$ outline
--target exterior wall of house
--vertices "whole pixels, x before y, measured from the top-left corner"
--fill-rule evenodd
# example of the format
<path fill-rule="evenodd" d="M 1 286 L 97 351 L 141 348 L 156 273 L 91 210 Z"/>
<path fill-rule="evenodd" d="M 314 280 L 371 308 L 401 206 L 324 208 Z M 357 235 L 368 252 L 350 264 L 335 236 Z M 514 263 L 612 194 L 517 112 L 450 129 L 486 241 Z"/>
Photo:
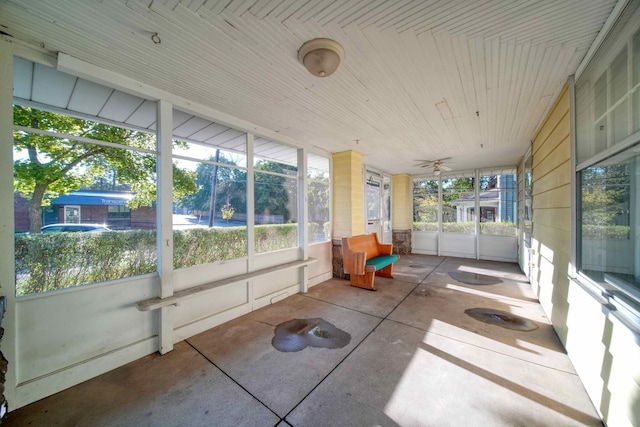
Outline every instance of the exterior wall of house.
<path fill-rule="evenodd" d="M 561 340 L 565 343 L 567 335 L 566 321 L 567 309 L 566 294 L 569 286 L 568 269 L 571 258 L 570 232 L 571 228 L 571 185 L 569 93 L 567 85 L 563 91 L 533 141 L 532 149 L 533 201 L 533 232 L 532 247 L 535 251 L 534 261 L 536 266 L 532 279 L 532 284 L 546 313 L 551 319 Z"/>
<path fill-rule="evenodd" d="M 608 426 L 629 426 L 640 425 L 640 368 L 638 362 L 640 358 L 638 339 L 629 329 L 614 317 L 576 282 L 569 278 L 571 270 L 571 176 L 570 100 L 568 86 L 562 92 L 533 141 L 533 226 L 532 247 L 535 251 L 532 257 L 534 264 L 530 278 L 532 286 L 570 357 L 596 408 L 601 414 Z"/>

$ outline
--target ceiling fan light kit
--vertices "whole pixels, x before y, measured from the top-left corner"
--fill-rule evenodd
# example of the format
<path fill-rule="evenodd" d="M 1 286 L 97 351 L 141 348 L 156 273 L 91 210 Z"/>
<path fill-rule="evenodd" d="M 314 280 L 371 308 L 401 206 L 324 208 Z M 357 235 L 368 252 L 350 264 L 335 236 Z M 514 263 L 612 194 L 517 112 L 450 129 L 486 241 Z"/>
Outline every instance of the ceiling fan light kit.
<path fill-rule="evenodd" d="M 298 59 L 312 75 L 319 77 L 327 77 L 331 75 L 337 70 L 345 55 L 343 47 L 337 42 L 333 40 L 325 38 L 318 38 L 306 42 L 300 48 L 298 52 Z"/>
<path fill-rule="evenodd" d="M 419 167 L 428 169 L 432 167 L 434 176 L 439 177 L 443 171 L 447 171 L 447 172 L 452 170 L 450 167 L 445 165 L 446 161 L 452 157 L 447 157 L 442 159 L 434 160 L 418 160 L 416 166 L 421 166 Z"/>

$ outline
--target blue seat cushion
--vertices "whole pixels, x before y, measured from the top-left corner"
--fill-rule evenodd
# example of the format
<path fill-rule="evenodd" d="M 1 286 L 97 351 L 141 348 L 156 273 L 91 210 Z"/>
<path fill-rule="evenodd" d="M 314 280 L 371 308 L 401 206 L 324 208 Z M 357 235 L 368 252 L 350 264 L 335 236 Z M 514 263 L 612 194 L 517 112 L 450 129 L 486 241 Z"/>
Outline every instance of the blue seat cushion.
<path fill-rule="evenodd" d="M 376 270 L 379 270 L 399 260 L 399 257 L 396 255 L 381 255 L 366 261 L 366 266 L 375 266 Z"/>

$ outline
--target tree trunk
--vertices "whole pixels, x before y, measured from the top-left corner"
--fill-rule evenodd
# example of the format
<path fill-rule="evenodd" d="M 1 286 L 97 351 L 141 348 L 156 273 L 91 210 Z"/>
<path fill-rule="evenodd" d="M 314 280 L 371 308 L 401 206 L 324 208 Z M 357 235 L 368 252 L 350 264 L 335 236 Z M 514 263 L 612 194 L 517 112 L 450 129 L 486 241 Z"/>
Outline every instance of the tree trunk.
<path fill-rule="evenodd" d="M 42 222 L 42 203 L 47 186 L 46 184 L 36 184 L 35 188 L 29 203 L 29 210 L 30 228 L 29 232 L 32 234 L 37 234 L 41 232 Z"/>

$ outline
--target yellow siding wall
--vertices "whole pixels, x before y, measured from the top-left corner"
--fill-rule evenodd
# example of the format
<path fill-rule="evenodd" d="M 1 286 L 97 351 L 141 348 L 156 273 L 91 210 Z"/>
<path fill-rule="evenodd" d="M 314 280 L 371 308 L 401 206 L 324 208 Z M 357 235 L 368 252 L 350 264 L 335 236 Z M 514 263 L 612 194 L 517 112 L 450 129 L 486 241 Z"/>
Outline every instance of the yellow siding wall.
<path fill-rule="evenodd" d="M 606 309 L 574 281 L 569 279 L 571 257 L 571 188 L 569 91 L 566 86 L 533 141 L 533 230 L 532 247 L 536 250 L 531 280 L 532 286 L 553 325 L 595 406 L 609 427 L 618 426 L 640 426 L 640 347 L 634 334 L 611 314 L 607 315 Z"/>
<path fill-rule="evenodd" d="M 333 232 L 332 234 L 334 239 L 356 235 L 363 234 L 365 229 L 364 210 L 363 167 L 362 161 L 363 155 L 354 151 L 338 152 L 333 155 Z"/>
<path fill-rule="evenodd" d="M 562 340 L 566 340 L 566 298 L 569 282 L 567 274 L 571 250 L 570 236 L 571 218 L 571 183 L 569 101 L 568 87 L 565 87 L 550 114 L 534 139 L 532 148 L 533 204 L 533 233 L 532 246 L 536 251 L 534 258 L 536 265 L 532 279 L 532 283 L 540 298 L 540 302 L 554 324 Z"/>
<path fill-rule="evenodd" d="M 412 221 L 413 217 L 412 208 L 412 195 L 411 176 L 407 174 L 400 175 L 393 175 L 392 180 L 392 230 L 408 230 L 412 229 Z"/>

